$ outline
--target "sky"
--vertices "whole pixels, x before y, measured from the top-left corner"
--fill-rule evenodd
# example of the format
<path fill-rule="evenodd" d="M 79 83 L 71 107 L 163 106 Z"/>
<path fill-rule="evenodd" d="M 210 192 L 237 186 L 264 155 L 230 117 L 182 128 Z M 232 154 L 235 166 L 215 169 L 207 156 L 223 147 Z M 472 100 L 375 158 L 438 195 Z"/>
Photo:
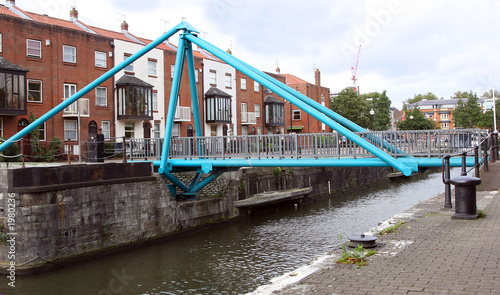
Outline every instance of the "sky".
<path fill-rule="evenodd" d="M 500 89 L 500 0 L 308 0 L 139 0 L 16 0 L 16 5 L 25 10 L 68 20 L 71 7 L 75 6 L 79 13 L 79 19 L 86 24 L 116 31 L 120 31 L 120 23 L 125 19 L 129 25 L 129 33 L 154 40 L 184 19 L 197 29 L 203 39 L 224 50 L 231 49 L 234 56 L 263 71 L 274 73 L 278 65 L 282 74 L 292 74 L 314 84 L 314 69 L 320 69 L 322 86 L 330 88 L 331 94 L 353 85 L 351 68 L 355 67 L 359 51 L 359 59 L 356 77 L 361 93 L 386 91 L 394 107 L 401 109 L 403 102 L 417 94 L 431 92 L 440 98 L 450 98 L 457 91 L 472 91 L 480 95 L 491 89 Z M 176 44 L 179 36 L 172 36 L 169 41 Z"/>

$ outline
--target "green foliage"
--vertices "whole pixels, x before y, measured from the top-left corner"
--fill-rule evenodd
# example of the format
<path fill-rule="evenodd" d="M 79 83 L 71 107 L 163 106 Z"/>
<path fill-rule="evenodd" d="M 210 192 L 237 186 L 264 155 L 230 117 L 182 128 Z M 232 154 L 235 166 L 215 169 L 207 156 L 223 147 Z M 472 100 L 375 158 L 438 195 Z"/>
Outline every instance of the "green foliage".
<path fill-rule="evenodd" d="M 411 110 L 404 110 L 406 114 L 405 116 L 405 120 L 401 121 L 396 125 L 399 130 L 427 130 L 435 128 L 435 123 L 430 120 L 425 118 L 424 114 L 417 108 Z"/>
<path fill-rule="evenodd" d="M 13 143 L 2 152 L 1 151 L 0 155 L 4 155 L 6 157 L 0 156 L 0 162 L 17 162 L 21 160 L 19 147 L 17 143 Z M 2 143 L 6 140 L 4 138 L 0 138 L 0 143 Z"/>
<path fill-rule="evenodd" d="M 274 167 L 274 175 L 277 176 L 280 174 L 281 174 L 281 168 L 279 167 Z"/>
<path fill-rule="evenodd" d="M 439 99 L 436 95 L 431 92 L 427 92 L 426 94 L 417 94 L 412 98 L 407 99 L 405 102 L 406 105 L 421 101 L 425 99 L 426 100 L 437 100 Z M 442 97 L 441 99 L 443 99 Z"/>
<path fill-rule="evenodd" d="M 453 112 L 453 120 L 456 128 L 472 128 L 477 127 L 481 124 L 482 116 L 482 112 L 481 108 L 478 104 L 478 98 L 476 94 L 471 92 L 461 92 L 459 91 L 454 94 L 458 97 L 457 107 Z M 465 103 L 463 98 L 466 98 Z"/>
<path fill-rule="evenodd" d="M 368 251 L 364 249 L 362 245 L 358 245 L 357 247 L 352 250 L 347 250 L 347 245 L 344 243 L 341 245 L 342 251 L 341 257 L 337 260 L 334 262 L 339 263 L 354 264 L 358 265 L 358 267 L 367 265 L 367 263 L 366 258 L 370 256 L 376 255 L 376 251 L 371 251 L 373 250 Z M 342 235 L 338 236 L 342 242 Z"/>
<path fill-rule="evenodd" d="M 403 224 L 406 222 L 400 221 L 398 222 L 392 226 L 386 228 L 379 232 L 380 235 L 386 235 L 394 231 L 398 228 Z"/>

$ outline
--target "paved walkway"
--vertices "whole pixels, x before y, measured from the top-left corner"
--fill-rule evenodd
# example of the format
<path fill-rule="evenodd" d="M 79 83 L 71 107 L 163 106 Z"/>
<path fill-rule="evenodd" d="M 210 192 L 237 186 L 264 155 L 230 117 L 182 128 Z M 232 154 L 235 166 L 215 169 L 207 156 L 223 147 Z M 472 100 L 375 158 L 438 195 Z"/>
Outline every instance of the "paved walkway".
<path fill-rule="evenodd" d="M 384 236 L 379 236 L 378 243 L 383 245 L 376 248 L 378 254 L 369 258 L 369 264 L 358 269 L 352 265 L 336 264 L 333 257 L 325 260 L 316 272 L 296 283 L 272 294 L 422 294 L 500 294 L 500 193 L 500 162 L 490 165 L 490 171 L 481 173 L 482 184 L 477 190 L 488 189 L 484 191 L 478 191 L 477 196 L 478 209 L 483 209 L 488 216 L 475 220 L 452 220 L 451 216 L 455 210 L 443 209 L 444 200 L 443 196 L 436 197 L 418 205 L 407 212 L 411 217 L 400 217 L 405 223 L 394 232 Z"/>

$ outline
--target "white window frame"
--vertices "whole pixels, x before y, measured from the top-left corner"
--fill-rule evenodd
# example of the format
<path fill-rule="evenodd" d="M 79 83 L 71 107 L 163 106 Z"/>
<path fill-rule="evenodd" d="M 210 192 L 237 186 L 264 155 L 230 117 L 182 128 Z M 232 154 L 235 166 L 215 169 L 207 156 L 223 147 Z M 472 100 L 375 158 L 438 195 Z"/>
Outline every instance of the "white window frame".
<path fill-rule="evenodd" d="M 260 104 L 255 104 L 254 107 L 255 116 L 256 118 L 261 116 L 260 113 L 261 107 L 260 109 Z"/>
<path fill-rule="evenodd" d="M 180 137 L 181 135 L 181 127 L 180 129 L 181 125 L 179 124 L 173 124 L 172 133 L 171 132 L 171 137 Z"/>
<path fill-rule="evenodd" d="M 301 110 L 292 110 L 292 117 L 293 121 L 297 121 L 301 120 Z"/>
<path fill-rule="evenodd" d="M 240 135 L 248 135 L 248 126 L 246 125 L 242 126 L 241 125 L 242 130 L 242 134 Z"/>
<path fill-rule="evenodd" d="M 134 64 L 132 61 L 132 63 L 124 68 L 124 71 L 129 72 L 134 72 Z M 130 57 L 132 55 L 130 54 L 124 53 L 124 61 Z"/>
<path fill-rule="evenodd" d="M 77 141 L 78 139 L 78 129 L 77 120 L 64 120 L 64 140 L 66 141 L 70 140 L 71 141 Z M 73 125 L 74 123 L 74 126 L 70 126 L 70 124 Z M 71 134 L 68 133 L 72 132 L 71 133 Z M 73 136 L 75 137 L 70 137 Z"/>
<path fill-rule="evenodd" d="M 152 92 L 152 111 L 158 111 L 158 93 L 156 92 Z"/>
<path fill-rule="evenodd" d="M 3 129 L 4 131 L 3 119 L 4 118 L 0 117 L 0 137 L 3 137 Z"/>
<path fill-rule="evenodd" d="M 217 85 L 217 72 L 214 70 L 210 70 L 209 73 L 209 84 L 212 85 Z"/>
<path fill-rule="evenodd" d="M 110 121 L 101 121 L 101 132 L 104 136 L 105 139 L 109 139 L 110 137 L 110 125 L 111 127 Z"/>
<path fill-rule="evenodd" d="M 43 103 L 43 81 L 39 80 L 32 79 L 28 79 L 27 83 L 28 101 L 28 102 L 37 103 Z M 40 91 L 39 89 L 40 95 L 40 101 L 30 100 L 30 92 L 39 92 L 36 90 L 30 90 L 30 83 L 36 83 L 37 81 L 40 85 Z"/>
<path fill-rule="evenodd" d="M 103 107 L 107 107 L 107 87 L 96 87 L 95 92 L 95 102 L 96 106 Z M 105 94 L 105 96 L 99 96 L 99 90 Z M 101 99 L 104 99 L 103 103 L 99 103 L 100 98 Z"/>
<path fill-rule="evenodd" d="M 243 90 L 247 90 L 247 79 L 245 78 L 241 78 L 240 81 L 240 89 Z"/>
<path fill-rule="evenodd" d="M 134 122 L 126 122 L 124 127 L 126 139 L 127 138 L 135 138 L 135 126 Z M 127 132 L 128 133 L 131 135 L 128 137 L 126 136 Z M 131 129 L 129 128 L 132 127 Z M 128 128 L 130 129 L 127 129 Z"/>
<path fill-rule="evenodd" d="M 195 82 L 198 83 L 199 81 L 199 72 L 196 68 L 195 73 Z"/>
<path fill-rule="evenodd" d="M 229 73 L 225 73 L 225 88 L 231 89 L 232 87 L 232 75 Z"/>
<path fill-rule="evenodd" d="M 77 49 L 75 46 L 67 45 L 63 45 L 63 62 L 72 63 L 76 63 L 77 61 Z M 70 52 L 67 52 L 68 51 Z"/>
<path fill-rule="evenodd" d="M 148 60 L 148 76 L 158 77 L 157 76 L 157 61 L 155 60 Z"/>
<path fill-rule="evenodd" d="M 46 122 L 44 122 L 39 128 L 39 133 L 40 135 L 38 140 L 41 141 L 46 141 L 47 136 L 46 133 Z"/>
<path fill-rule="evenodd" d="M 95 67 L 102 68 L 107 68 L 107 56 L 106 52 L 96 51 L 95 52 Z"/>
<path fill-rule="evenodd" d="M 0 53 L 3 52 L 3 36 L 1 32 L 0 35 Z"/>
<path fill-rule="evenodd" d="M 26 50 L 26 55 L 27 57 L 38 58 L 42 59 L 42 42 L 38 40 L 28 39 L 27 38 L 26 44 L 27 52 Z M 35 51 L 36 51 L 36 53 L 32 52 L 30 54 L 30 50 Z M 32 46 L 36 44 L 38 45 L 36 46 Z M 31 42 L 31 47 L 30 45 Z"/>
<path fill-rule="evenodd" d="M 160 138 L 161 134 L 160 132 L 161 130 L 160 131 L 161 126 L 160 123 L 154 123 L 154 127 L 153 134 L 154 138 Z"/>
<path fill-rule="evenodd" d="M 175 65 L 171 65 L 171 78 L 173 79 L 175 69 Z"/>
<path fill-rule="evenodd" d="M 255 92 L 259 92 L 260 88 L 260 86 L 258 82 L 256 81 L 254 81 L 254 90 Z"/>

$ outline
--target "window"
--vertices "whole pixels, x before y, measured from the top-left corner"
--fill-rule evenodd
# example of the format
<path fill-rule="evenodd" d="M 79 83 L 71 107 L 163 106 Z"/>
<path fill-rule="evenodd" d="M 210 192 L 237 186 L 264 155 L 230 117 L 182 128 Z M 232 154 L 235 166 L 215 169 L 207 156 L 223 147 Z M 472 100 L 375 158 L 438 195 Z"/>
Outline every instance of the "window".
<path fill-rule="evenodd" d="M 447 122 L 443 122 L 445 123 L 441 123 L 441 129 L 449 129 L 449 123 Z"/>
<path fill-rule="evenodd" d="M 3 118 L 0 117 L 0 137 L 3 137 L 3 129 L 4 131 L 3 124 Z"/>
<path fill-rule="evenodd" d="M 255 92 L 259 92 L 259 83 L 256 81 L 254 81 L 254 90 Z"/>
<path fill-rule="evenodd" d="M 39 126 L 39 141 L 46 141 L 46 122 L 43 123 L 43 124 Z"/>
<path fill-rule="evenodd" d="M 180 137 L 181 135 L 181 131 L 180 124 L 173 124 L 173 127 L 171 136 L 174 137 Z"/>
<path fill-rule="evenodd" d="M 199 81 L 199 74 L 198 70 L 196 70 L 194 71 L 195 75 L 195 82 L 198 83 Z"/>
<path fill-rule="evenodd" d="M 107 105 L 107 87 L 96 87 L 96 106 L 106 107 Z"/>
<path fill-rule="evenodd" d="M 212 85 L 216 86 L 217 82 L 216 75 L 216 71 L 214 70 L 210 70 L 209 73 L 209 83 Z"/>
<path fill-rule="evenodd" d="M 148 60 L 148 75 L 156 77 L 157 75 L 157 61 L 155 60 Z"/>
<path fill-rule="evenodd" d="M 64 135 L 65 141 L 72 140 L 70 141 L 75 141 L 78 139 L 77 136 L 77 121 L 75 120 L 65 120 L 64 123 Z"/>
<path fill-rule="evenodd" d="M 124 71 L 129 72 L 134 72 L 134 66 L 132 62 L 131 64 L 130 64 L 124 68 Z M 124 54 L 124 60 L 128 59 L 131 55 L 129 54 Z"/>
<path fill-rule="evenodd" d="M 257 117 L 255 118 L 260 117 L 260 104 L 255 104 L 254 107 L 255 117 Z"/>
<path fill-rule="evenodd" d="M 241 103 L 241 118 L 242 116 L 241 122 L 244 123 L 248 122 L 248 108 L 247 103 Z M 245 135 L 244 133 L 243 135 Z"/>
<path fill-rule="evenodd" d="M 95 67 L 103 68 L 107 68 L 107 56 L 105 52 L 95 51 Z"/>
<path fill-rule="evenodd" d="M 154 123 L 154 138 L 160 138 L 160 123 Z"/>
<path fill-rule="evenodd" d="M 260 135 L 262 134 L 262 127 L 257 127 L 257 134 Z"/>
<path fill-rule="evenodd" d="M 134 123 L 130 122 L 126 122 L 128 123 L 125 123 L 125 137 L 129 139 L 131 138 L 135 138 L 134 133 L 135 135 L 135 128 Z"/>
<path fill-rule="evenodd" d="M 293 120 L 301 120 L 301 110 L 293 110 Z"/>
<path fill-rule="evenodd" d="M 102 121 L 101 124 L 101 131 L 104 136 L 104 138 L 109 139 L 110 137 L 110 121 Z"/>
<path fill-rule="evenodd" d="M 247 88 L 247 79 L 245 78 L 241 78 L 240 81 L 241 86 L 241 90 L 246 90 Z"/>
<path fill-rule="evenodd" d="M 173 78 L 174 77 L 175 65 L 171 65 L 171 78 Z"/>
<path fill-rule="evenodd" d="M 3 52 L 3 44 L 2 35 L 0 32 L 0 52 Z"/>
<path fill-rule="evenodd" d="M 152 110 L 154 111 L 158 111 L 158 107 L 157 92 L 153 92 L 152 95 Z"/>
<path fill-rule="evenodd" d="M 27 39 L 27 56 L 30 57 L 37 58 L 41 58 L 41 41 L 35 40 Z"/>
<path fill-rule="evenodd" d="M 28 101 L 31 102 L 42 102 L 42 81 L 38 80 L 28 80 Z"/>
<path fill-rule="evenodd" d="M 248 126 L 242 126 L 242 135 L 248 135 Z"/>
<path fill-rule="evenodd" d="M 72 63 L 76 63 L 76 47 L 73 46 L 63 45 L 63 61 L 66 62 Z"/>
<path fill-rule="evenodd" d="M 232 75 L 228 73 L 226 73 L 225 76 L 225 88 L 232 88 Z"/>
<path fill-rule="evenodd" d="M 26 104 L 27 99 L 26 86 L 27 81 L 26 78 L 26 72 L 22 71 L 0 70 L 0 109 L 3 115 L 27 115 Z"/>

